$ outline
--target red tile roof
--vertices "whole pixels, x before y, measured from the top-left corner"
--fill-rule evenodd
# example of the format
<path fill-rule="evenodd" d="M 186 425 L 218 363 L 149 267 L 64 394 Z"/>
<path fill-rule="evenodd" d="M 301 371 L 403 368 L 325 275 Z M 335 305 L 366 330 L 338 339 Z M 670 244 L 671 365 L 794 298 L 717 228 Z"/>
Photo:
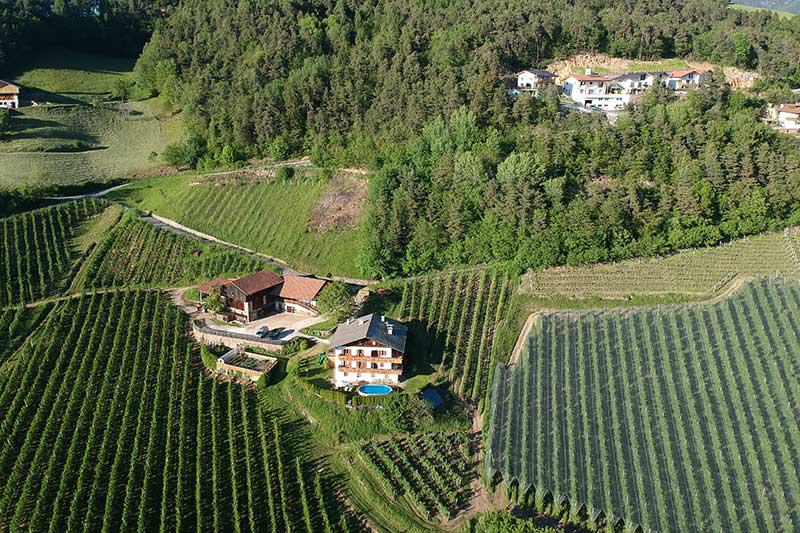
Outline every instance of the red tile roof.
<path fill-rule="evenodd" d="M 245 277 L 230 281 L 230 283 L 238 288 L 248 296 L 274 287 L 282 282 L 282 278 L 270 270 L 264 270 Z"/>
<path fill-rule="evenodd" d="M 671 78 L 681 78 L 693 73 L 702 74 L 704 72 L 699 70 L 693 69 L 684 69 L 672 71 L 668 73 Z"/>
<path fill-rule="evenodd" d="M 279 286 L 274 288 L 272 292 L 275 295 L 283 298 L 306 302 L 312 302 L 327 282 L 325 280 L 309 277 L 290 275 L 283 276 L 283 283 Z"/>
<path fill-rule="evenodd" d="M 574 74 L 570 77 L 572 77 L 579 81 L 588 82 L 609 82 L 613 80 L 602 76 L 594 75 L 586 75 Z"/>
<path fill-rule="evenodd" d="M 780 112 L 792 114 L 796 114 L 796 115 L 800 114 L 800 104 L 782 104 L 778 110 Z"/>
<path fill-rule="evenodd" d="M 207 283 L 203 284 L 198 287 L 198 291 L 206 294 L 210 294 L 213 289 L 229 283 L 231 282 L 227 279 L 219 277 L 213 279 Z"/>

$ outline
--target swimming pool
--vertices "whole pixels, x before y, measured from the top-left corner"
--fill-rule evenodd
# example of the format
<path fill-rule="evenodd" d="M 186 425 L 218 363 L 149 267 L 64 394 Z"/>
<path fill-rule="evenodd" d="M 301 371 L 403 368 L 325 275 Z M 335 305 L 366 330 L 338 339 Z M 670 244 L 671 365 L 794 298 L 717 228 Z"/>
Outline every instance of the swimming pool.
<path fill-rule="evenodd" d="M 357 390 L 358 394 L 362 396 L 375 396 L 384 395 L 388 394 L 392 392 L 392 388 L 388 385 L 376 384 L 360 385 Z"/>

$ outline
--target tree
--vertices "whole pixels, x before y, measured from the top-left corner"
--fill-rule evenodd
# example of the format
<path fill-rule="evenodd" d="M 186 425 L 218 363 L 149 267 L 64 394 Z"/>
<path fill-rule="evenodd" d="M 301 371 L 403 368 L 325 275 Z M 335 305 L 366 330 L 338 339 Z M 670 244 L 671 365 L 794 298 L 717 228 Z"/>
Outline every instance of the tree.
<path fill-rule="evenodd" d="M 209 311 L 214 312 L 221 312 L 224 308 L 224 303 L 220 295 L 216 292 L 212 292 L 206 296 L 203 300 L 203 304 L 205 308 Z"/>
<path fill-rule="evenodd" d="M 9 129 L 11 120 L 9 111 L 0 108 L 0 134 Z"/>
<path fill-rule="evenodd" d="M 355 311 L 355 304 L 354 299 L 349 289 L 345 283 L 337 281 L 327 282 L 327 284 L 319 294 L 317 302 L 319 310 L 324 314 L 329 316 L 337 322 L 341 322 L 350 316 Z"/>

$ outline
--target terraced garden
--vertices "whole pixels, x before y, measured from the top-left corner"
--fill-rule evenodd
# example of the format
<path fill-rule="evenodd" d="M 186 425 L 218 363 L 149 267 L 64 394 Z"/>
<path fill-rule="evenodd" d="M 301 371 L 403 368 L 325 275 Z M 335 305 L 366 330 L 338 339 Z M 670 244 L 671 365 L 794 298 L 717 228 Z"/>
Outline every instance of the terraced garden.
<path fill-rule="evenodd" d="M 699 298 L 710 297 L 723 289 L 738 276 L 769 275 L 777 272 L 787 276 L 800 276 L 800 248 L 798 241 L 800 230 L 793 228 L 782 232 L 741 239 L 718 247 L 681 252 L 664 258 L 633 260 L 615 263 L 577 267 L 565 267 L 527 273 L 520 282 L 520 292 L 538 298 L 584 298 L 625 299 L 634 296 L 661 296 L 673 294 L 689 295 Z"/>
<path fill-rule="evenodd" d="M 800 415 L 800 283 L 794 280 L 756 280 L 731 297 L 716 303 L 647 307 L 616 311 L 566 312 L 543 314 L 528 339 L 519 362 L 513 367 L 498 365 L 494 380 L 486 467 L 489 478 L 502 478 L 513 494 L 539 506 L 566 501 L 576 517 L 584 510 L 597 523 L 623 521 L 629 526 L 662 531 L 795 531 L 800 529 L 800 476 L 793 466 L 800 461 L 800 433 L 796 421 Z"/>
<path fill-rule="evenodd" d="M 40 332 L 0 368 L 0 412 L 4 413 L 0 426 L 0 530 L 64 531 L 169 530 L 266 531 L 349 531 L 353 527 L 323 473 L 296 447 L 298 422 L 289 422 L 284 404 L 280 415 L 270 409 L 270 400 L 240 386 L 208 379 L 201 374 L 185 333 L 187 317 L 169 303 L 168 295 L 151 291 L 128 291 L 83 297 L 58 304 Z"/>
<path fill-rule="evenodd" d="M 95 250 L 85 268 L 82 286 L 86 288 L 117 287 L 153 287 L 193 283 L 227 275 L 233 276 L 257 271 L 265 268 L 265 261 L 242 253 L 230 251 L 219 246 L 210 246 L 156 227 L 143 221 L 132 213 L 127 213 Z"/>
<path fill-rule="evenodd" d="M 409 505 L 414 512 L 426 520 L 446 520 L 454 517 L 470 497 L 470 482 L 474 473 L 473 452 L 466 433 L 430 433 L 410 437 L 368 442 L 359 447 L 355 461 L 361 473 L 375 480 L 388 499 L 396 504 Z"/>
<path fill-rule="evenodd" d="M 397 314 L 398 318 L 408 323 L 414 343 L 413 353 L 428 354 L 428 362 L 435 365 L 449 378 L 454 388 L 462 397 L 477 401 L 485 394 L 490 369 L 495 328 L 505 312 L 505 305 L 510 296 L 511 284 L 506 274 L 501 270 L 478 269 L 466 271 L 456 271 L 413 279 L 403 284 L 402 297 Z"/>
<path fill-rule="evenodd" d="M 79 236 L 82 224 L 100 212 L 106 205 L 96 200 L 86 200 L 33 211 L 0 219 L 0 237 L 2 244 L 0 248 L 0 307 L 39 300 L 63 292 L 69 285 L 73 271 L 81 257 L 79 251 L 72 246 L 73 240 Z"/>

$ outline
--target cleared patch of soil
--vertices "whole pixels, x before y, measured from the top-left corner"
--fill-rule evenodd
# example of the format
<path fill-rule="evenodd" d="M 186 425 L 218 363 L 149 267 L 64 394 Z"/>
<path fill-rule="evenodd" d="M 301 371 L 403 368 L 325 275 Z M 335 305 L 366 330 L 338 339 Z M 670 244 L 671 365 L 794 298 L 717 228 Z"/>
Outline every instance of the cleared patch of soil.
<path fill-rule="evenodd" d="M 309 226 L 312 230 L 321 233 L 331 230 L 340 230 L 349 229 L 356 226 L 360 220 L 363 213 L 367 197 L 367 181 L 352 175 L 342 174 L 337 174 L 331 180 L 322 197 L 312 211 Z"/>
<path fill-rule="evenodd" d="M 647 66 L 652 65 L 652 70 L 660 70 L 665 61 L 642 61 L 616 58 L 603 54 L 580 54 L 570 58 L 553 62 L 547 68 L 563 80 L 571 74 L 581 71 L 586 68 L 597 69 L 600 73 L 621 74 L 633 70 L 630 65 L 636 65 L 637 70 L 649 70 Z M 750 88 L 761 77 L 757 73 L 726 66 L 722 67 L 727 83 L 735 88 Z M 710 63 L 694 61 L 685 61 L 689 68 L 703 70 L 713 70 L 721 66 Z"/>

